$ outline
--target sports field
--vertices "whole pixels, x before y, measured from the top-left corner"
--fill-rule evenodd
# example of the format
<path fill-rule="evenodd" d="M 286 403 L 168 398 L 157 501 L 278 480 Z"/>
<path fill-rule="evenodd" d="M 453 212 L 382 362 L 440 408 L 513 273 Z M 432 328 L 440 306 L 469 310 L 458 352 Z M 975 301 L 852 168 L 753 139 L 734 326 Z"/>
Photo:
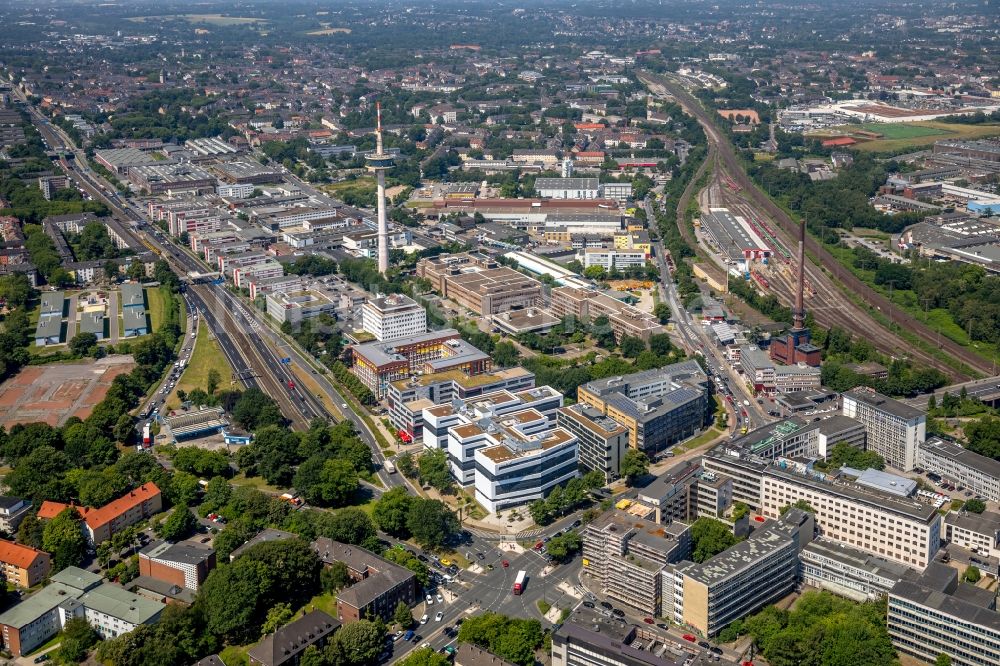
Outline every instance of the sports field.
<path fill-rule="evenodd" d="M 851 136 L 860 129 L 883 134 L 884 138 L 873 140 L 867 140 L 858 136 L 858 143 L 850 148 L 867 152 L 896 152 L 922 148 L 940 140 L 951 139 L 975 139 L 1000 136 L 1000 124 L 969 125 L 934 121 L 922 121 L 909 123 L 868 123 L 860 125 L 845 125 L 808 135 L 817 138 L 826 138 L 838 136 Z"/>

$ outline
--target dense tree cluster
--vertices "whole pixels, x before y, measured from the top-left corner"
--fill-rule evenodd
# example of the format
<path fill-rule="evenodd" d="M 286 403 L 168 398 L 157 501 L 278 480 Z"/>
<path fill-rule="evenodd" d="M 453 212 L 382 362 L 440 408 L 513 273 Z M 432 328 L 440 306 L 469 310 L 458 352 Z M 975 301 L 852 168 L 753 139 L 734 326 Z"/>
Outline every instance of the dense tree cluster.
<path fill-rule="evenodd" d="M 596 471 L 592 471 L 580 478 L 571 479 L 562 485 L 554 487 L 545 499 L 534 500 L 529 507 L 530 514 L 535 523 L 543 526 L 587 504 L 591 500 L 588 491 L 603 486 L 605 480 L 603 474 Z"/>
<path fill-rule="evenodd" d="M 810 591 L 802 595 L 791 612 L 772 605 L 744 620 L 738 620 L 724 629 L 718 638 L 726 643 L 741 635 L 749 634 L 765 658 L 774 666 L 838 666 L 856 664 L 875 666 L 890 666 L 898 662 L 885 625 L 885 600 L 860 604 L 842 598 L 825 591 Z"/>
<path fill-rule="evenodd" d="M 376 503 L 372 515 L 377 526 L 387 533 L 398 538 L 413 538 L 422 546 L 428 548 L 440 548 L 459 532 L 460 526 L 455 514 L 442 501 L 410 496 L 403 487 L 396 487 L 385 493 Z"/>
<path fill-rule="evenodd" d="M 692 561 L 699 563 L 703 562 L 726 550 L 737 543 L 737 539 L 728 525 L 716 519 L 705 517 L 700 517 L 692 524 L 690 530 L 692 542 Z"/>
<path fill-rule="evenodd" d="M 457 638 L 459 643 L 468 642 L 479 646 L 506 660 L 521 666 L 533 666 L 535 662 L 535 652 L 541 647 L 543 640 L 542 626 L 538 620 L 513 618 L 490 612 L 476 616 L 468 617 L 462 625 Z"/>
<path fill-rule="evenodd" d="M 883 457 L 874 451 L 864 450 L 850 445 L 845 442 L 838 442 L 829 450 L 825 463 L 829 469 L 836 469 L 844 466 L 859 470 L 872 469 L 882 470 L 886 466 Z"/>

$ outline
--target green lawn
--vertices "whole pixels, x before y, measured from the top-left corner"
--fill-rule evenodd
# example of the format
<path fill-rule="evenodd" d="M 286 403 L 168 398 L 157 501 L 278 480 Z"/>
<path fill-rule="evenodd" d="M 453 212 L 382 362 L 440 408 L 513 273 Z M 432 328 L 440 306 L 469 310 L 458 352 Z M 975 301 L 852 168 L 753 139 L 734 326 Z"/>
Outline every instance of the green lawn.
<path fill-rule="evenodd" d="M 333 617 L 337 617 L 337 611 L 336 604 L 337 598 L 335 593 L 324 593 L 315 596 L 300 610 L 301 614 L 314 610 L 319 610 L 325 612 Z M 229 663 L 227 660 L 227 666 Z"/>
<path fill-rule="evenodd" d="M 252 645 L 244 646 L 226 646 L 219 654 L 220 659 L 228 666 L 246 666 L 248 663 L 248 650 Z"/>
<path fill-rule="evenodd" d="M 231 479 L 230 483 L 233 485 L 246 486 L 252 487 L 265 493 L 278 494 L 285 492 L 285 490 L 274 486 L 268 485 L 266 481 L 261 477 L 246 477 L 242 472 Z"/>
<path fill-rule="evenodd" d="M 691 450 L 703 445 L 719 436 L 723 431 L 717 427 L 713 426 L 699 435 L 688 441 L 677 446 L 672 449 L 675 453 L 683 453 Z"/>
<path fill-rule="evenodd" d="M 147 288 L 145 290 L 148 303 L 148 308 L 151 330 L 157 332 L 162 324 L 164 316 L 164 309 L 165 305 L 163 295 L 158 288 Z"/>
<path fill-rule="evenodd" d="M 176 391 L 181 390 L 188 392 L 196 388 L 206 389 L 210 370 L 215 369 L 220 377 L 219 388 L 227 388 L 232 380 L 232 369 L 215 339 L 210 339 L 208 326 L 204 325 L 199 326 L 194 348 L 191 357 L 174 390 L 168 398 L 167 403 L 173 405 L 179 405 L 180 401 L 176 399 Z"/>
<path fill-rule="evenodd" d="M 942 134 L 941 128 L 932 127 L 914 123 L 867 123 L 860 126 L 863 130 L 881 134 L 888 140 L 905 139 L 910 139 L 933 135 Z"/>

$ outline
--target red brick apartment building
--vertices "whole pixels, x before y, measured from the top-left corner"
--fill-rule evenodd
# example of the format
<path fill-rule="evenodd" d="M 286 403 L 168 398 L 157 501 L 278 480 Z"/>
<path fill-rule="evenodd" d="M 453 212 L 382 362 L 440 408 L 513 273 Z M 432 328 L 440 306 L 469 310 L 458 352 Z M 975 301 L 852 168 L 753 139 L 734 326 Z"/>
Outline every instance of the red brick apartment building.
<path fill-rule="evenodd" d="M 84 507 L 56 502 L 44 501 L 38 513 L 38 519 L 52 519 L 67 508 L 74 507 L 84 520 L 85 531 L 89 539 L 95 546 L 111 538 L 113 534 L 119 532 L 129 526 L 162 511 L 162 499 L 160 489 L 153 483 L 147 483 L 100 508 Z"/>

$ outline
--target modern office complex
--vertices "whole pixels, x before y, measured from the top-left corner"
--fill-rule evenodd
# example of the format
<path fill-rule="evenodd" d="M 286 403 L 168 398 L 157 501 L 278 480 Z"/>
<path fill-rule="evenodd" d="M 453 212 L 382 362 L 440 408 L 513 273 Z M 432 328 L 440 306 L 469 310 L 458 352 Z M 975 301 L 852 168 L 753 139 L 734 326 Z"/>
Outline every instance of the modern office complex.
<path fill-rule="evenodd" d="M 445 255 L 422 259 L 417 263 L 417 276 L 430 280 L 433 287 L 439 294 L 478 314 L 492 315 L 542 304 L 543 292 L 541 283 L 508 267 L 499 265 L 492 259 L 478 253 Z"/>
<path fill-rule="evenodd" d="M 918 464 L 927 471 L 936 473 L 945 479 L 965 487 L 976 495 L 993 502 L 1000 502 L 1000 462 L 968 450 L 958 444 L 935 437 L 927 440 L 920 445 L 918 453 Z"/>
<path fill-rule="evenodd" d="M 932 561 L 923 574 L 916 581 L 902 580 L 893 587 L 888 597 L 887 628 L 895 649 L 927 662 L 934 662 L 941 653 L 948 655 L 955 666 L 994 666 L 1000 662 L 1000 615 L 997 611 L 995 593 L 958 580 L 959 572 L 955 568 Z"/>
<path fill-rule="evenodd" d="M 389 341 L 421 334 L 427 332 L 427 315 L 424 307 L 405 295 L 393 294 L 368 300 L 362 308 L 362 329 L 371 334 L 379 341 Z"/>
<path fill-rule="evenodd" d="M 389 383 L 408 378 L 418 373 L 433 374 L 450 370 L 459 370 L 470 376 L 488 372 L 492 365 L 490 357 L 460 338 L 459 332 L 451 328 L 384 342 L 372 342 L 352 347 L 352 371 L 373 393 L 377 399 L 385 398 Z"/>
<path fill-rule="evenodd" d="M 453 399 L 465 401 L 497 391 L 520 392 L 534 387 L 534 374 L 520 366 L 472 375 L 460 369 L 415 375 L 389 383 L 385 395 L 392 425 L 412 441 L 421 441 L 424 436 L 424 409 L 436 406 L 449 406 Z"/>
<path fill-rule="evenodd" d="M 813 537 L 813 517 L 807 512 L 792 508 L 779 520 L 758 528 L 745 540 L 700 564 L 687 561 L 667 566 L 663 572 L 662 615 L 677 623 L 696 630 L 704 636 L 714 636 L 729 624 L 784 596 L 794 590 L 798 577 L 798 553 Z"/>
<path fill-rule="evenodd" d="M 713 661 L 707 656 L 694 656 L 690 652 L 678 649 L 673 640 L 665 641 L 660 635 L 647 628 L 630 624 L 623 620 L 580 606 L 575 609 L 570 616 L 553 631 L 551 656 L 552 666 L 704 666 Z M 477 664 L 474 666 L 501 666 L 498 664 Z"/>
<path fill-rule="evenodd" d="M 944 535 L 946 541 L 971 551 L 985 558 L 996 559 L 1000 558 L 1000 514 L 988 511 L 978 514 L 952 511 L 945 516 Z"/>
<path fill-rule="evenodd" d="M 537 433 L 529 433 L 527 428 L 521 429 L 522 421 L 528 421 L 521 416 L 531 413 L 531 419 L 537 419 L 535 410 L 525 410 L 496 421 L 499 430 L 504 436 L 495 438 L 498 443 L 475 449 L 475 496 L 480 505 L 494 513 L 512 506 L 521 506 L 545 497 L 556 486 L 565 483 L 578 475 L 578 444 L 576 438 L 564 428 L 556 427 Z"/>
<path fill-rule="evenodd" d="M 661 573 L 666 565 L 683 560 L 690 555 L 691 544 L 688 526 L 681 523 L 665 525 L 642 519 L 623 511 L 609 511 L 587 525 L 583 531 L 583 561 L 584 569 L 608 597 L 654 616 L 660 615 L 662 578 Z"/>
<path fill-rule="evenodd" d="M 607 483 L 619 478 L 621 460 L 628 447 L 628 430 L 623 426 L 592 407 L 585 405 L 575 404 L 559 409 L 556 422 L 575 436 L 579 443 L 579 464 L 586 469 L 602 472 Z"/>
<path fill-rule="evenodd" d="M 649 453 L 659 452 L 697 433 L 711 416 L 708 412 L 708 378 L 696 361 L 684 361 L 658 369 L 592 381 L 578 388 L 578 401 L 595 409 L 629 429 L 629 447 Z"/>
<path fill-rule="evenodd" d="M 618 342 L 625 336 L 638 337 L 646 341 L 653 335 L 665 332 L 664 328 L 655 317 L 610 296 L 591 289 L 585 289 L 571 286 L 553 288 L 550 293 L 552 314 L 558 317 L 573 317 L 585 324 L 589 323 L 602 316 L 606 316 Z"/>
<path fill-rule="evenodd" d="M 926 567 L 940 547 L 942 530 L 941 517 L 932 504 L 853 482 L 831 481 L 806 469 L 796 469 L 784 460 L 765 469 L 761 486 L 760 514 L 777 519 L 782 508 L 803 501 L 814 509 L 818 529 L 824 537 L 917 569 Z"/>
<path fill-rule="evenodd" d="M 275 320 L 281 323 L 300 324 L 303 320 L 317 318 L 322 314 L 332 315 L 336 309 L 336 304 L 322 292 L 316 290 L 304 289 L 303 290 L 279 292 L 275 291 L 266 294 L 267 313 Z"/>
<path fill-rule="evenodd" d="M 917 466 L 917 451 L 926 439 L 926 416 L 925 412 L 867 389 L 854 389 L 843 394 L 842 413 L 861 422 L 864 426 L 867 434 L 867 448 L 881 455 L 887 464 L 901 471 L 908 472 Z"/>

